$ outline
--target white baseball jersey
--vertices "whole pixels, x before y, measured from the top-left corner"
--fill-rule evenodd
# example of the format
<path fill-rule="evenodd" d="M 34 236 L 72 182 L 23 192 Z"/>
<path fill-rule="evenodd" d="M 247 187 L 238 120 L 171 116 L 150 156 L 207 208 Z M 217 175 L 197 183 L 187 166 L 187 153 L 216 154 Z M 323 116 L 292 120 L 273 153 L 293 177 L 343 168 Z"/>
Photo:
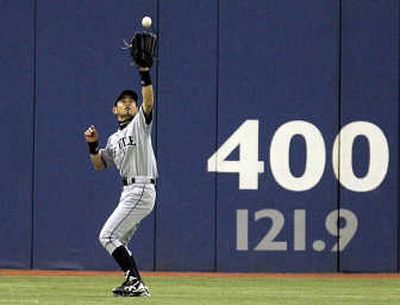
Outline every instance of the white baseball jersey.
<path fill-rule="evenodd" d="M 148 125 L 146 121 L 142 106 L 141 105 L 138 112 L 130 123 L 123 129 L 112 134 L 108 139 L 106 147 L 100 150 L 100 155 L 105 162 L 107 167 L 114 165 L 116 166 L 120 173 L 121 177 L 129 178 L 139 176 L 144 176 L 153 178 L 157 178 L 158 174 L 157 170 L 156 161 L 152 145 L 151 136 L 152 121 Z"/>

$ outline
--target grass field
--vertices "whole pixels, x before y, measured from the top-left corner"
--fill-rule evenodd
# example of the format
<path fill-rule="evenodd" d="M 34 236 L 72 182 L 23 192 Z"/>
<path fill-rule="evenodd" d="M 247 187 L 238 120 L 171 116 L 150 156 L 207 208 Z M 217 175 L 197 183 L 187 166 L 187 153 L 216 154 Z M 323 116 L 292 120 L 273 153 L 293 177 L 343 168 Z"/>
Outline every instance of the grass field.
<path fill-rule="evenodd" d="M 360 305 L 385 304 L 400 305 L 400 278 L 318 278 L 254 277 L 250 278 L 242 277 L 205 277 L 147 276 L 145 279 L 152 292 L 151 298 L 115 298 L 109 290 L 121 282 L 121 277 L 113 275 L 91 276 L 54 275 L 50 276 L 14 275 L 0 275 L 0 305 L 29 304 L 69 304 L 73 305 L 132 304 L 184 304 L 188 305 L 207 304 L 232 305 L 241 304 L 262 304 L 285 305 L 299 304 L 310 305 L 333 304 Z"/>

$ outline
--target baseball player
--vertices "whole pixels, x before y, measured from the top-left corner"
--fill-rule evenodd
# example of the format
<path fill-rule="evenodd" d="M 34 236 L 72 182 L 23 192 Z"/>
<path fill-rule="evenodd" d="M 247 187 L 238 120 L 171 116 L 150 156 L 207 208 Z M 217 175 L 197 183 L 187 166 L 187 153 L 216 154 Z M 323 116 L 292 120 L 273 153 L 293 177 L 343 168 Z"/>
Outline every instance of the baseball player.
<path fill-rule="evenodd" d="M 136 231 L 142 219 L 149 215 L 153 209 L 156 197 L 155 185 L 157 174 L 156 161 L 151 140 L 151 132 L 153 117 L 154 93 L 150 73 L 150 68 L 153 62 L 153 52 L 145 56 L 141 53 L 141 58 L 134 58 L 142 51 L 138 45 L 135 46 L 135 39 L 151 41 L 156 36 L 150 33 L 138 33 L 133 40 L 131 47 L 131 54 L 138 68 L 141 79 L 142 104 L 138 106 L 138 94 L 131 90 L 125 90 L 120 93 L 114 102 L 113 113 L 118 118 L 119 129 L 109 137 L 106 146 L 100 150 L 99 145 L 99 134 L 94 125 L 90 126 L 84 133 L 85 138 L 89 146 L 90 158 L 93 166 L 97 171 L 114 166 L 118 169 L 122 179 L 123 188 L 118 205 L 105 223 L 99 235 L 100 242 L 107 252 L 114 258 L 125 274 L 125 280 L 122 285 L 111 290 L 115 296 L 150 296 L 150 292 L 147 286 L 143 282 L 132 253 L 128 248 L 128 244 Z"/>

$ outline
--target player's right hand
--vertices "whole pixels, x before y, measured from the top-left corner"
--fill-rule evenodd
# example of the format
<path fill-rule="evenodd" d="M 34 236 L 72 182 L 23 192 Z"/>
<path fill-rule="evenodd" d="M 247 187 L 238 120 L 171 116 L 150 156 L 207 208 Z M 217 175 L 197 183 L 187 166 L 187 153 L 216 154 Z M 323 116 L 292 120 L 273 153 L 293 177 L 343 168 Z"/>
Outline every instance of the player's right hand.
<path fill-rule="evenodd" d="M 91 125 L 84 133 L 85 138 L 88 143 L 94 142 L 98 141 L 99 137 L 99 134 L 94 125 Z"/>

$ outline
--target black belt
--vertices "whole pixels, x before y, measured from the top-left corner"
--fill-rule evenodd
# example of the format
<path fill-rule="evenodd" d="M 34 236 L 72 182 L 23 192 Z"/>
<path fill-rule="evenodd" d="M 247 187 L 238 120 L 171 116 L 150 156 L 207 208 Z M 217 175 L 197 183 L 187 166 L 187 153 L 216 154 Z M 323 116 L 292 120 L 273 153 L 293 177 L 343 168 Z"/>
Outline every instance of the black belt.
<path fill-rule="evenodd" d="M 130 185 L 136 183 L 145 183 L 156 184 L 156 180 L 152 178 L 146 179 L 135 179 L 134 177 L 132 178 L 123 178 L 123 185 L 125 186 Z"/>

